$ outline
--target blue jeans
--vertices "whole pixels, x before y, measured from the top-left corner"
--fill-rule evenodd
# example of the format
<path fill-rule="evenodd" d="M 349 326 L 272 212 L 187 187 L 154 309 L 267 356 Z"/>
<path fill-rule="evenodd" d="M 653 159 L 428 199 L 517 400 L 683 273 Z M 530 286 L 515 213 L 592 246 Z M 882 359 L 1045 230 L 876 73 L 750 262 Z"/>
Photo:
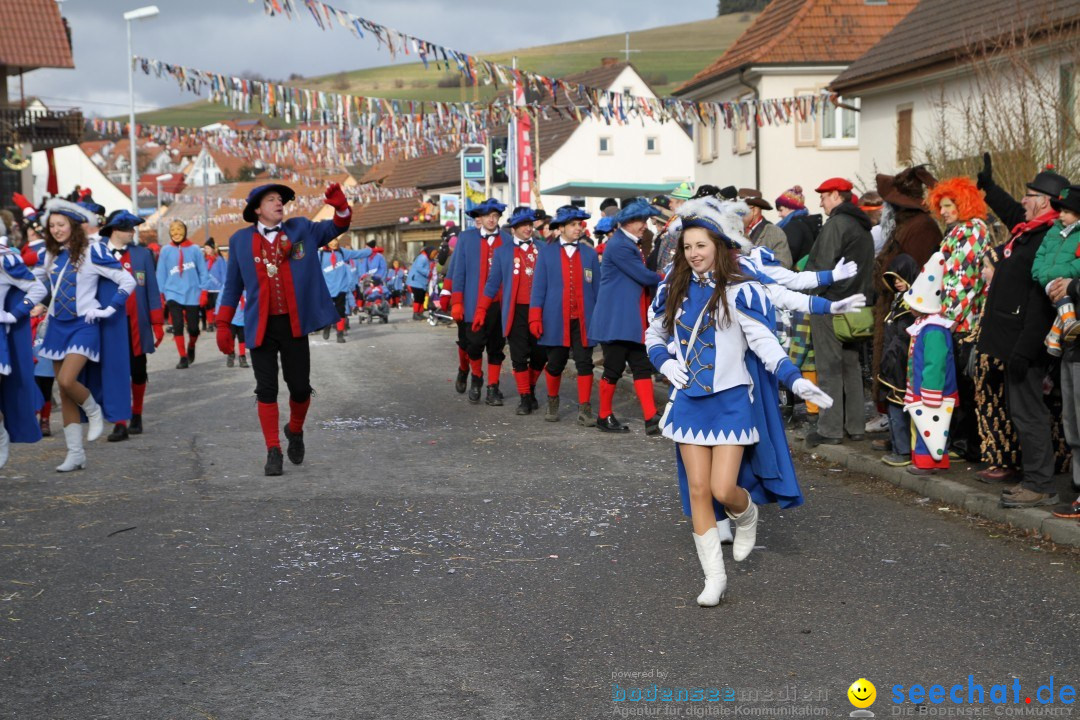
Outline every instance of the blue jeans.
<path fill-rule="evenodd" d="M 905 456 L 911 456 L 911 435 L 909 415 L 905 412 L 902 406 L 888 402 L 887 407 L 889 422 L 889 430 L 894 454 Z"/>

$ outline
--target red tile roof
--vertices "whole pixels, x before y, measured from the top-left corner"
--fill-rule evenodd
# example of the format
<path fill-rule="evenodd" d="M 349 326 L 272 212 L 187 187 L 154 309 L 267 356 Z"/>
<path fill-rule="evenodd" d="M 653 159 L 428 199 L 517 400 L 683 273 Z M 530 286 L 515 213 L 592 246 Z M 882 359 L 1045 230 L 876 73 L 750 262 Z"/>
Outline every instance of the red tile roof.
<path fill-rule="evenodd" d="M 351 225 L 355 228 L 363 229 L 385 227 L 398 225 L 400 218 L 407 216 L 411 218 L 417 214 L 423 198 L 418 196 L 416 197 L 385 200 L 357 206 L 355 210 Z"/>
<path fill-rule="evenodd" d="M 918 7 L 897 24 L 876 44 L 835 79 L 830 87 L 838 92 L 850 93 L 899 75 L 928 68 L 941 63 L 953 63 L 972 54 L 982 44 L 994 45 L 1017 34 L 1031 37 L 1044 32 L 1049 28 L 1077 27 L 1080 23 L 1080 3 L 1075 0 L 933 0 L 922 0 Z M 964 19 L 958 27 L 957 18 Z"/>
<path fill-rule="evenodd" d="M 751 65 L 799 65 L 825 63 L 834 65 L 851 63 L 861 56 L 917 5 L 918 0 L 889 0 L 883 3 L 869 3 L 865 0 L 773 0 L 729 49 L 713 63 L 675 90 L 676 95 L 684 94 Z"/>
<path fill-rule="evenodd" d="M 18 70 L 30 70 L 41 67 L 62 68 L 75 68 L 65 25 L 55 0 L 0 0 L 0 14 L 5 29 L 0 34 L 0 66 L 7 66 L 7 74 L 17 74 Z"/>

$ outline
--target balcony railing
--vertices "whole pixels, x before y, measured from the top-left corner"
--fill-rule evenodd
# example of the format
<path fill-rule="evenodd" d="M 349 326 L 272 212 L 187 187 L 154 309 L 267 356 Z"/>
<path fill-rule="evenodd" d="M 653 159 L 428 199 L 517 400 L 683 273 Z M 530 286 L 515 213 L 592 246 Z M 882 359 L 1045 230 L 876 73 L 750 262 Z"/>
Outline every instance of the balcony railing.
<path fill-rule="evenodd" d="M 78 110 L 57 111 L 49 110 L 34 110 L 14 108 L 0 108 L 0 145 L 10 145 L 16 143 L 29 142 L 35 151 L 78 143 L 82 138 L 84 122 L 82 112 Z"/>

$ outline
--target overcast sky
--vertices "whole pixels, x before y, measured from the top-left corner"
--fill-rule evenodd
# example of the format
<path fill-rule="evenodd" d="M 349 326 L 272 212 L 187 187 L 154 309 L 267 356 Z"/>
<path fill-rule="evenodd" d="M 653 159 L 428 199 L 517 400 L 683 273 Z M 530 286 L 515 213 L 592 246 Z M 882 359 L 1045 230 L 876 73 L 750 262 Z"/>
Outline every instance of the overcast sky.
<path fill-rule="evenodd" d="M 292 20 L 265 16 L 260 0 L 156 0 L 161 12 L 156 18 L 134 22 L 133 53 L 182 65 L 234 75 L 253 70 L 271 78 L 286 78 L 293 71 L 309 76 L 390 64 L 390 56 L 368 37 L 359 40 L 343 28 L 321 32 L 299 0 L 303 13 Z M 716 0 L 685 0 L 675 3 L 653 0 L 587 1 L 577 0 L 440 2 L 436 0 L 337 0 L 330 4 L 413 36 L 473 54 L 566 41 L 715 17 Z M 38 95 L 51 107 L 82 107 L 86 113 L 109 116 L 126 113 L 128 98 L 124 12 L 142 6 L 141 0 L 65 0 L 60 7 L 72 26 L 75 70 L 38 70 L 24 75 L 25 95 Z M 195 96 L 179 92 L 170 82 L 135 73 L 136 111 L 193 101 Z M 11 78 L 8 94 L 18 97 L 18 78 Z"/>

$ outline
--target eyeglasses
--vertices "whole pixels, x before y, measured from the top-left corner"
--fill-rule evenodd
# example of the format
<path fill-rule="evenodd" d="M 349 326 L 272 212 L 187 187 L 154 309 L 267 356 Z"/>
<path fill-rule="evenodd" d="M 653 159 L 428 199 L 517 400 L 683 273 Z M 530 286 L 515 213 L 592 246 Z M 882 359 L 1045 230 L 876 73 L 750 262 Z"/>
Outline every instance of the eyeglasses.
<path fill-rule="evenodd" d="M 1037 198 L 1044 197 L 1048 197 L 1050 196 L 1040 193 L 1035 193 L 1027 192 L 1024 197 Z"/>

